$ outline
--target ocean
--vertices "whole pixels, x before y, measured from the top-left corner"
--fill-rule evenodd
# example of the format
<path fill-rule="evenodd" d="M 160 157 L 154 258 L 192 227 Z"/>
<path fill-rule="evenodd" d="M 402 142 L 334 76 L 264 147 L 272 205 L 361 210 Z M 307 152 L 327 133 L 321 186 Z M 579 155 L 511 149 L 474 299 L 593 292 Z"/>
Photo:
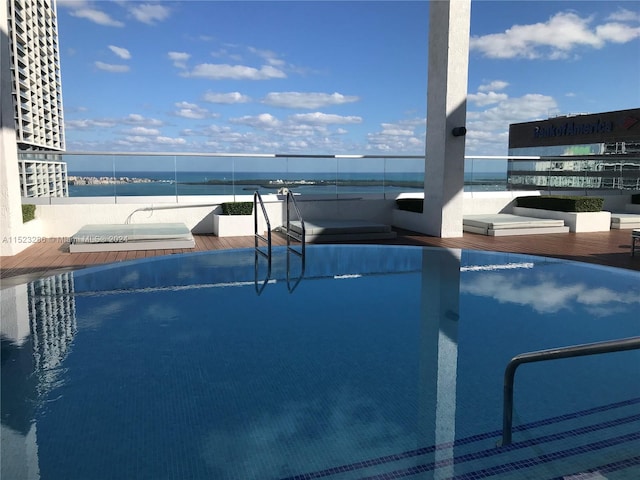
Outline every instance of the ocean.
<path fill-rule="evenodd" d="M 118 179 L 124 177 L 129 179 L 128 183 L 76 185 L 69 183 L 69 196 L 74 197 L 103 196 L 149 196 L 204 195 L 248 195 L 257 190 L 262 194 L 275 193 L 280 188 L 285 186 L 299 194 L 374 194 L 412 192 L 423 192 L 423 172 L 359 172 L 355 173 L 343 172 L 320 173 L 298 172 L 182 172 L 168 171 L 164 172 L 134 171 L 110 172 L 100 171 L 70 171 L 67 176 L 95 179 L 103 177 Z M 465 191 L 506 191 L 507 181 L 506 172 L 467 172 L 465 176 Z"/>

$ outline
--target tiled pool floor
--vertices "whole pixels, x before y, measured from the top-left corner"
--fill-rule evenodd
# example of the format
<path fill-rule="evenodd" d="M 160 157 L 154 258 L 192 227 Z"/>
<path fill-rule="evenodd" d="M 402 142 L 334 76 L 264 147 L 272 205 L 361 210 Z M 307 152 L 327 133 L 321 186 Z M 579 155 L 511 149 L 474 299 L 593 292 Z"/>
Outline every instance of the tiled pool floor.
<path fill-rule="evenodd" d="M 427 446 L 417 449 L 287 477 L 282 480 L 308 480 L 320 478 L 381 480 L 407 478 L 428 478 L 470 480 L 486 478 L 499 479 L 561 479 L 565 480 L 594 479 L 637 479 L 640 468 L 640 397 L 622 402 L 520 425 L 514 428 L 514 443 L 504 447 L 498 447 L 503 431 L 495 431 L 463 438 L 453 442 Z M 425 477 L 428 472 L 433 476 Z"/>

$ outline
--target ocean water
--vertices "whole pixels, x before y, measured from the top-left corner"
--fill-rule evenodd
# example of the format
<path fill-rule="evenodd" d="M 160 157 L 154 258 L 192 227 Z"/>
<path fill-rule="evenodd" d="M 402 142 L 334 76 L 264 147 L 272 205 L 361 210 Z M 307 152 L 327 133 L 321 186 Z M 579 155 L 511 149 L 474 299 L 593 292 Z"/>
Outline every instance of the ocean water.
<path fill-rule="evenodd" d="M 115 173 L 103 171 L 69 171 L 69 177 L 114 178 L 118 179 L 125 177 L 132 180 L 128 183 L 99 184 L 87 185 L 69 185 L 69 195 L 73 197 L 104 196 L 222 195 L 234 195 L 250 194 L 257 190 L 263 194 L 276 192 L 280 187 L 287 187 L 302 194 L 372 194 L 414 192 L 421 192 L 423 188 L 423 174 L 419 172 L 349 172 L 331 173 L 323 172 L 315 173 L 303 172 L 226 172 L 124 171 Z M 465 191 L 505 191 L 507 183 L 506 172 L 474 172 L 465 174 Z M 133 180 L 151 180 L 142 182 Z"/>

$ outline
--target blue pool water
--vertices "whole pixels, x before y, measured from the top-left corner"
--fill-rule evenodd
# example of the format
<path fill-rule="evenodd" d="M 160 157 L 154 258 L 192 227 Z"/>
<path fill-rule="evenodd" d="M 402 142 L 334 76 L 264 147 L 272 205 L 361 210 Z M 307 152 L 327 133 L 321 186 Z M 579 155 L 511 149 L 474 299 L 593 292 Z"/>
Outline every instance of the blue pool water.
<path fill-rule="evenodd" d="M 249 249 L 177 255 L 79 270 L 2 291 L 2 478 L 81 479 L 275 479 L 497 478 L 506 479 L 604 478 L 631 479 L 640 478 L 640 350 L 523 365 L 516 374 L 513 445 L 501 448 L 503 372 L 509 360 L 518 353 L 640 335 L 640 273 L 530 256 L 414 247 L 308 245 L 305 263 L 284 248 L 275 248 L 270 272 L 266 260 Z"/>

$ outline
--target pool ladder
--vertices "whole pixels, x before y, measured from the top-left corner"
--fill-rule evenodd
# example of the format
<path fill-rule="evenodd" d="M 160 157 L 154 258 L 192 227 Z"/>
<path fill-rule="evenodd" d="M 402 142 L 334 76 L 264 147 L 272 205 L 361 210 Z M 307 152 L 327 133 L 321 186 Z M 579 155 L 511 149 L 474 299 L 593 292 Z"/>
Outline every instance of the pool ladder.
<path fill-rule="evenodd" d="M 505 446 L 510 444 L 512 440 L 513 402 L 514 381 L 516 370 L 520 364 L 566 358 L 624 351 L 636 349 L 640 349 L 640 336 L 607 341 L 556 348 L 519 354 L 510 361 L 505 369 L 504 380 L 503 403 L 503 423 L 502 440 L 499 446 Z"/>
<path fill-rule="evenodd" d="M 272 245 L 271 228 L 270 221 L 262 198 L 259 192 L 255 190 L 254 195 L 254 209 L 253 207 L 254 215 L 254 244 L 256 252 L 264 256 L 268 259 L 269 265 L 271 264 Z M 267 237 L 257 231 L 259 222 L 257 205 L 260 205 L 262 214 L 265 220 L 267 228 Z M 260 249 L 259 243 L 261 241 L 267 243 L 267 253 Z"/>
<path fill-rule="evenodd" d="M 286 270 L 287 276 L 287 284 L 289 292 L 293 292 L 303 278 L 305 269 L 306 249 L 306 229 L 304 220 L 297 205 L 294 194 L 291 190 L 286 190 L 286 216 L 285 233 L 287 241 L 287 266 Z M 301 273 L 293 283 L 291 277 L 291 254 L 297 255 L 301 260 Z M 296 216 L 300 223 L 300 232 L 293 231 L 291 228 L 291 213 L 292 207 Z M 300 243 L 300 250 L 294 248 L 291 243 L 292 239 Z"/>
<path fill-rule="evenodd" d="M 253 209 L 254 215 L 254 274 L 256 293 L 260 295 L 268 283 L 271 276 L 272 260 L 272 249 L 271 226 L 262 198 L 258 191 L 254 191 L 254 207 Z M 264 280 L 260 285 L 258 281 L 259 273 L 259 257 L 261 256 L 267 259 L 267 272 Z M 260 205 L 262 214 L 265 220 L 267 228 L 267 237 L 258 231 L 258 205 Z M 260 246 L 260 242 L 266 243 L 267 247 L 266 252 Z"/>
<path fill-rule="evenodd" d="M 289 189 L 286 194 L 286 226 L 284 227 L 287 241 L 287 261 L 286 265 L 287 283 L 289 292 L 293 292 L 303 278 L 305 269 L 306 249 L 306 231 L 305 224 L 292 192 Z M 270 221 L 262 198 L 259 192 L 255 190 L 254 195 L 254 229 L 255 265 L 256 290 L 259 295 L 265 288 L 271 276 L 272 260 L 272 234 Z M 300 274 L 294 282 L 291 278 L 291 265 L 290 254 L 298 255 L 301 259 L 301 270 Z M 258 259 L 260 255 L 267 259 L 267 274 L 262 284 L 258 285 Z M 258 231 L 258 204 L 267 225 L 267 237 Z M 295 213 L 301 224 L 301 230 L 299 233 L 291 230 L 291 208 L 293 208 Z M 293 247 L 291 243 L 292 238 L 297 241 L 299 241 L 301 246 L 299 250 Z M 266 252 L 260 246 L 260 242 L 266 243 L 267 247 Z"/>

